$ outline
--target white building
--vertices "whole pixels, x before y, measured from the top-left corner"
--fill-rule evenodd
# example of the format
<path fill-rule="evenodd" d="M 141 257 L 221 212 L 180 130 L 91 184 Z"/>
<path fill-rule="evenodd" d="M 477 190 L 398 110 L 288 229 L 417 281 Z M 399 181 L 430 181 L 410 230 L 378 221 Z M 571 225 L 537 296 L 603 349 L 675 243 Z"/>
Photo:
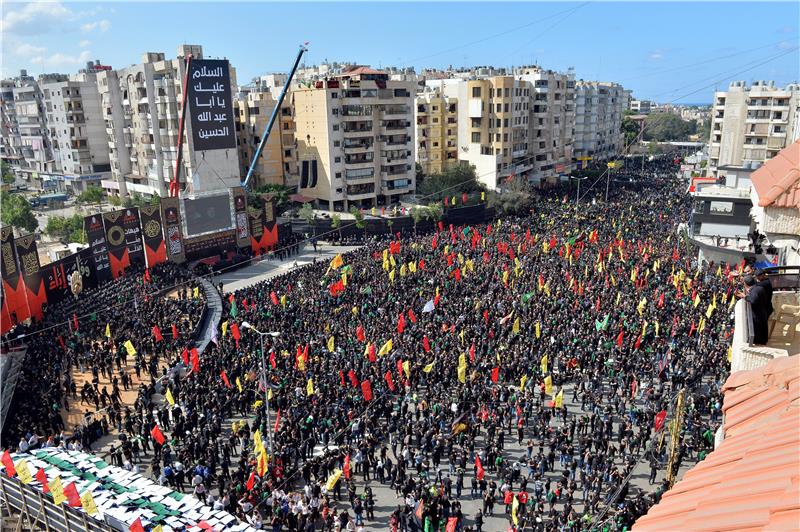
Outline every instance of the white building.
<path fill-rule="evenodd" d="M 573 157 L 576 159 L 587 158 L 602 160 L 613 157 L 620 153 L 623 147 L 623 136 L 621 128 L 623 114 L 626 109 L 626 102 L 625 91 L 621 85 L 615 83 L 586 81 L 581 80 L 576 83 L 575 116 L 575 128 Z"/>
<path fill-rule="evenodd" d="M 776 87 L 773 82 L 759 81 L 748 87 L 744 81 L 735 81 L 730 84 L 728 91 L 716 92 L 713 103 L 709 155 L 709 172 L 713 175 L 717 175 L 719 167 L 729 165 L 756 167 L 777 155 L 779 151 L 789 145 L 800 137 L 800 84 L 791 84 L 783 88 Z"/>
<path fill-rule="evenodd" d="M 652 101 L 644 100 L 630 99 L 629 109 L 635 114 L 649 115 L 655 106 Z"/>

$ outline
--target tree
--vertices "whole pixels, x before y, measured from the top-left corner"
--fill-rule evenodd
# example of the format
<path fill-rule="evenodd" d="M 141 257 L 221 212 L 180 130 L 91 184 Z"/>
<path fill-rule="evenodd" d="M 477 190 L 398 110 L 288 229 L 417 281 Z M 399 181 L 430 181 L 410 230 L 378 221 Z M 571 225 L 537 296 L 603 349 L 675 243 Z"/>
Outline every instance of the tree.
<path fill-rule="evenodd" d="M 341 232 L 341 227 L 342 223 L 341 216 L 338 214 L 334 213 L 331 218 L 331 227 L 337 230 L 340 242 L 342 237 Z"/>
<path fill-rule="evenodd" d="M 109 199 L 109 203 L 113 206 L 118 207 L 122 205 L 122 199 L 118 196 L 110 196 Z"/>
<path fill-rule="evenodd" d="M 354 216 L 355 220 L 356 227 L 360 229 L 364 229 L 364 233 L 365 241 L 367 236 L 366 223 L 363 214 L 360 209 L 352 205 L 349 210 L 350 214 Z"/>
<path fill-rule="evenodd" d="M 683 120 L 680 116 L 670 113 L 654 113 L 645 117 L 643 140 L 648 141 L 654 140 L 659 142 L 670 141 L 684 141 L 688 140 L 689 135 L 694 134 L 696 127 L 696 122 Z"/>
<path fill-rule="evenodd" d="M 624 116 L 621 129 L 624 136 L 624 145 L 629 147 L 633 145 L 639 135 L 640 131 L 640 126 L 638 122 L 634 120 L 629 116 Z"/>
<path fill-rule="evenodd" d="M 310 203 L 304 203 L 300 209 L 298 213 L 300 217 L 304 219 L 308 224 L 312 226 L 313 234 L 316 238 L 316 227 L 315 223 L 316 219 L 316 214 L 313 209 Z"/>
<path fill-rule="evenodd" d="M 71 242 L 86 243 L 86 238 L 83 225 L 83 217 L 79 214 L 75 213 L 72 217 L 54 216 L 50 217 L 44 231 L 49 236 L 62 242 L 67 243 Z"/>
<path fill-rule="evenodd" d="M 77 202 L 82 203 L 94 203 L 98 204 L 102 202 L 105 196 L 104 191 L 100 187 L 94 186 L 90 186 L 76 198 Z"/>
<path fill-rule="evenodd" d="M 436 202 L 431 202 L 426 208 L 426 216 L 431 220 L 435 222 L 441 220 L 443 216 L 443 207 L 440 203 Z"/>
<path fill-rule="evenodd" d="M 23 229 L 29 233 L 35 231 L 39 224 L 34 214 L 32 207 L 26 198 L 22 195 L 3 192 L 0 201 L 1 219 L 4 225 L 8 225 L 21 230 Z"/>
<path fill-rule="evenodd" d="M 2 172 L 2 182 L 5 184 L 10 184 L 15 182 L 15 177 L 12 170 L 10 165 L 5 162 L 1 162 Z"/>
<path fill-rule="evenodd" d="M 451 195 L 456 192 L 464 192 L 468 193 L 486 190 L 485 186 L 478 182 L 474 166 L 464 165 L 458 165 L 448 169 L 442 174 L 436 174 L 423 178 L 421 182 L 417 186 L 417 192 L 423 196 L 433 196 L 439 198 L 444 194 Z"/>
<path fill-rule="evenodd" d="M 424 174 L 422 165 L 419 162 L 415 163 L 415 176 L 418 183 L 424 178 Z"/>
<path fill-rule="evenodd" d="M 418 207 L 413 207 L 411 210 L 411 216 L 413 220 L 414 226 L 414 232 L 416 237 L 417 231 L 417 224 L 425 217 L 425 213 L 423 209 Z"/>
<path fill-rule="evenodd" d="M 276 214 L 282 214 L 290 205 L 290 195 L 294 193 L 294 189 L 288 186 L 277 184 L 267 184 L 254 188 L 249 194 L 248 200 L 250 204 L 258 208 L 263 208 L 263 194 L 270 194 L 275 202 L 275 208 Z"/>

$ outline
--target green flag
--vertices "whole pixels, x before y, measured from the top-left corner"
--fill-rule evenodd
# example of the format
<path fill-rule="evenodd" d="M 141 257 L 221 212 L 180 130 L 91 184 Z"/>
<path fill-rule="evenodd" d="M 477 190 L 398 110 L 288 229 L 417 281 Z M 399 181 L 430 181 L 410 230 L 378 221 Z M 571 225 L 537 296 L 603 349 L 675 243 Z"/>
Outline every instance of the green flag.
<path fill-rule="evenodd" d="M 231 303 L 230 313 L 229 313 L 232 318 L 236 318 L 238 314 L 237 306 L 235 300 Z"/>
<path fill-rule="evenodd" d="M 532 298 L 534 294 L 534 292 L 530 292 L 525 294 L 522 296 L 522 302 L 524 303 L 528 303 Z"/>

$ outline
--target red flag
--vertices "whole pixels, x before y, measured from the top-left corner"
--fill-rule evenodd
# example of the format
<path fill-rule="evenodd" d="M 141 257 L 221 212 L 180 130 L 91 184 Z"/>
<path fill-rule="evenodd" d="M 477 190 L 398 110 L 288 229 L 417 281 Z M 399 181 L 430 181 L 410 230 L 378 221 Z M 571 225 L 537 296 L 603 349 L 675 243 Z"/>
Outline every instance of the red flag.
<path fill-rule="evenodd" d="M 409 309 L 408 311 L 408 315 L 411 322 L 415 324 L 417 323 L 417 318 L 415 314 L 412 309 Z"/>
<path fill-rule="evenodd" d="M 429 353 L 431 349 L 429 341 L 427 337 L 428 336 L 424 336 L 422 342 L 423 348 L 425 352 L 425 353 Z"/>
<path fill-rule="evenodd" d="M 402 377 L 404 372 L 403 371 L 403 361 L 402 359 L 398 359 L 396 362 L 396 368 L 399 375 L 400 376 Z"/>
<path fill-rule="evenodd" d="M 476 454 L 475 461 L 475 466 L 477 470 L 476 472 L 476 476 L 477 480 L 481 480 L 484 478 L 485 472 L 480 460 L 479 455 Z"/>
<path fill-rule="evenodd" d="M 229 380 L 225 370 L 222 370 L 220 374 L 221 377 L 224 383 L 227 388 L 232 388 L 232 387 Z"/>
<path fill-rule="evenodd" d="M 368 357 L 369 361 L 373 363 L 377 361 L 376 352 L 376 348 L 374 344 L 370 343 L 368 349 Z"/>
<path fill-rule="evenodd" d="M 6 473 L 9 477 L 15 476 L 17 472 L 13 461 L 8 450 L 6 450 L 3 454 L 0 460 L 4 467 L 5 467 Z"/>
<path fill-rule="evenodd" d="M 152 329 L 152 333 L 154 337 L 156 342 L 158 342 L 163 341 L 163 337 L 159 328 L 158 325 L 154 325 Z"/>
<path fill-rule="evenodd" d="M 190 352 L 190 357 L 192 369 L 193 373 L 199 373 L 200 369 L 199 362 L 199 354 L 197 348 L 192 348 Z"/>
<path fill-rule="evenodd" d="M 177 340 L 178 338 L 178 332 L 177 328 L 175 324 L 173 324 L 171 325 L 172 333 L 172 338 L 173 340 Z"/>
<path fill-rule="evenodd" d="M 435 295 L 434 300 L 434 307 L 438 307 L 440 299 L 440 295 Z"/>
<path fill-rule="evenodd" d="M 460 268 L 457 268 L 454 273 L 454 274 L 456 281 L 461 281 L 461 273 Z"/>
<path fill-rule="evenodd" d="M 444 225 L 442 221 L 440 220 L 438 223 L 438 227 L 440 232 L 444 230 Z"/>
<path fill-rule="evenodd" d="M 445 532 L 456 532 L 456 530 L 458 522 L 458 517 L 449 517 L 446 525 Z M 464 198 L 466 198 L 466 194 L 465 193 Z M 464 199 L 464 202 L 466 202 L 466 199 Z"/>
<path fill-rule="evenodd" d="M 489 314 L 488 310 L 484 310 L 483 315 L 484 320 L 487 325 L 489 324 Z"/>
<path fill-rule="evenodd" d="M 184 366 L 188 366 L 189 364 L 189 360 L 188 351 L 185 347 L 182 353 L 182 361 Z"/>
<path fill-rule="evenodd" d="M 663 428 L 665 420 L 667 414 L 665 410 L 660 410 L 655 417 L 655 421 L 654 426 L 656 432 L 658 432 Z"/>
<path fill-rule="evenodd" d="M 251 492 L 253 488 L 255 483 L 255 473 L 253 470 L 250 474 L 248 479 L 246 483 L 246 489 Z"/>
<path fill-rule="evenodd" d="M 152 281 L 151 275 L 149 269 L 149 268 L 145 270 L 144 277 L 144 282 L 147 283 L 151 283 Z"/>
<path fill-rule="evenodd" d="M 270 364 L 273 369 L 276 369 L 277 363 L 276 365 L 276 361 L 275 352 L 271 350 L 269 360 Z"/>
<path fill-rule="evenodd" d="M 634 345 L 634 349 L 637 350 L 639 349 L 641 344 L 642 336 L 638 336 L 636 340 Z"/>
<path fill-rule="evenodd" d="M 72 482 L 66 486 L 63 491 L 65 496 L 67 497 L 68 505 L 72 507 L 80 507 L 82 506 L 79 494 L 78 493 L 77 488 L 74 482 Z"/>
<path fill-rule="evenodd" d="M 61 346 L 62 350 L 66 351 L 66 348 L 65 343 L 62 336 L 59 336 L 58 338 L 60 346 Z"/>
<path fill-rule="evenodd" d="M 47 493 L 50 491 L 48 485 L 47 477 L 45 472 L 43 468 L 39 468 L 35 476 L 36 480 L 42 485 L 43 493 Z"/>
<path fill-rule="evenodd" d="M 346 479 L 349 480 L 351 475 L 350 460 L 350 456 L 351 455 L 347 454 L 344 459 L 343 472 Z"/>
<path fill-rule="evenodd" d="M 420 270 L 424 270 L 425 268 L 425 261 L 424 259 L 420 259 L 418 266 Z"/>
<path fill-rule="evenodd" d="M 405 320 L 404 315 L 405 314 L 401 313 L 398 319 L 397 328 L 398 334 L 402 334 L 404 332 L 405 326 Z"/>
<path fill-rule="evenodd" d="M 78 326 L 78 319 L 76 313 L 73 313 L 73 327 L 75 331 L 77 331 L 79 327 Z"/>
<path fill-rule="evenodd" d="M 273 290 L 270 294 L 270 298 L 272 302 L 275 306 L 279 305 L 279 300 L 275 292 Z"/>
<path fill-rule="evenodd" d="M 499 367 L 496 367 L 492 369 L 491 378 L 492 382 L 497 383 L 499 380 Z"/>
<path fill-rule="evenodd" d="M 229 303 L 231 304 L 235 301 L 235 297 L 233 293 L 232 292 L 229 296 Z"/>
<path fill-rule="evenodd" d="M 475 362 L 475 346 L 474 341 L 471 345 L 469 352 L 469 354 L 470 362 L 474 364 Z"/>
<path fill-rule="evenodd" d="M 242 305 L 243 305 L 245 311 L 247 312 L 250 310 L 248 305 L 247 300 L 245 297 L 242 301 Z"/>
<path fill-rule="evenodd" d="M 384 378 L 390 390 L 390 391 L 394 392 L 395 390 L 395 386 L 393 382 L 391 372 L 387 371 L 384 376 Z"/>
<path fill-rule="evenodd" d="M 434 235 L 433 239 L 432 240 L 432 249 L 436 249 L 436 248 L 438 244 L 438 235 Z"/>
<path fill-rule="evenodd" d="M 366 380 L 361 383 L 361 387 L 364 400 L 368 402 L 372 400 L 373 395 L 372 394 L 371 385 L 370 381 Z"/>
<path fill-rule="evenodd" d="M 238 346 L 238 340 L 240 340 L 241 336 L 240 330 L 237 323 L 233 323 L 230 328 L 231 329 L 231 333 L 233 337 L 236 341 L 237 343 L 237 348 Z"/>
<path fill-rule="evenodd" d="M 355 388 L 359 386 L 359 382 L 354 370 L 350 369 L 348 373 L 348 377 L 353 387 Z"/>
<path fill-rule="evenodd" d="M 345 381 L 344 374 L 343 370 L 339 370 L 340 384 L 343 388 L 346 384 Z"/>
<path fill-rule="evenodd" d="M 365 336 L 363 328 L 360 324 L 357 327 L 356 332 L 357 338 L 359 342 L 364 342 L 365 340 Z"/>
<path fill-rule="evenodd" d="M 137 517 L 137 519 L 130 525 L 129 530 L 131 532 L 145 532 L 145 530 L 142 525 L 141 518 Z"/>
<path fill-rule="evenodd" d="M 617 347 L 622 348 L 624 336 L 624 331 L 621 331 L 618 336 L 616 342 Z"/>
<path fill-rule="evenodd" d="M 664 293 L 661 293 L 659 297 L 657 305 L 659 308 L 663 308 L 665 295 Z"/>
<path fill-rule="evenodd" d="M 280 407 L 277 412 L 276 419 L 274 427 L 274 432 L 277 433 L 279 429 L 280 425 L 281 417 L 281 412 Z"/>
<path fill-rule="evenodd" d="M 155 441 L 159 443 L 160 445 L 164 445 L 165 441 L 165 437 L 160 429 L 157 424 L 151 429 L 151 435 Z"/>

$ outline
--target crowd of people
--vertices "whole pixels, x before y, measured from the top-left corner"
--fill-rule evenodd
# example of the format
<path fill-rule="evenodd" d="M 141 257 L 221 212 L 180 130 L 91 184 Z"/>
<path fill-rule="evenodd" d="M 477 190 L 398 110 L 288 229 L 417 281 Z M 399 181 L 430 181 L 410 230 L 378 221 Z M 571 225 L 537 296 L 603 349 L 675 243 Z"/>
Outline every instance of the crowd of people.
<path fill-rule="evenodd" d="M 713 447 L 713 434 L 720 422 L 721 394 L 733 324 L 730 309 L 736 294 L 730 275 L 737 265 L 700 264 L 674 228 L 688 217 L 690 203 L 678 181 L 672 159 L 660 158 L 631 173 L 635 183 L 613 188 L 609 202 L 595 200 L 593 191 L 577 205 L 555 190 L 535 198 L 528 213 L 461 228 L 440 224 L 431 235 L 375 238 L 331 263 L 320 261 L 225 295 L 224 316 L 213 342 L 196 359 L 188 360 L 182 344 L 143 342 L 137 347 L 150 378 L 133 405 L 120 406 L 111 423 L 121 434 L 112 454 L 117 464 L 142 464 L 159 483 L 185 490 L 259 528 L 278 530 L 492 530 L 498 514 L 517 530 L 558 530 L 623 529 L 644 513 L 668 485 L 666 470 L 702 459 Z M 113 371 L 114 356 L 103 337 L 104 319 L 99 311 L 59 363 L 29 386 L 44 401 L 17 422 L 16 434 L 36 425 L 42 434 L 61 431 L 48 405 L 67 400 L 63 368 L 83 361 L 100 371 Z M 192 315 L 192 298 L 173 300 L 179 309 L 163 307 L 163 299 L 116 319 L 115 334 L 148 329 L 177 312 Z M 675 460 L 668 460 L 669 444 L 663 444 L 679 390 L 685 390 L 685 413 Z M 652 494 L 629 482 L 635 467 L 650 465 Z M 375 521 L 375 508 L 393 508 L 387 520 Z M 478 512 L 466 512 L 466 502 L 480 502 Z M 155 442 L 154 426 L 166 438 Z"/>

